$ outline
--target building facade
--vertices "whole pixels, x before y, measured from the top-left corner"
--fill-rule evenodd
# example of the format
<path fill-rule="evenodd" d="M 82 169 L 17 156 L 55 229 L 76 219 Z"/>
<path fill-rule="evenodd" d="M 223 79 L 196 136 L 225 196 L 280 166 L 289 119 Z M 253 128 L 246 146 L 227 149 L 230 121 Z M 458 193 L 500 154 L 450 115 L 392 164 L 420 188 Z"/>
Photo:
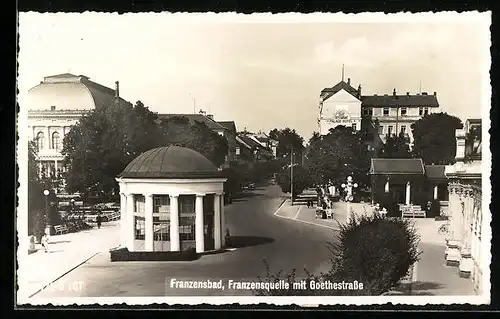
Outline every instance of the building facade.
<path fill-rule="evenodd" d="M 130 104 L 119 97 L 119 81 L 115 82 L 115 90 L 91 81 L 87 76 L 66 73 L 47 77 L 39 84 L 28 91 L 25 98 L 19 103 L 28 109 L 28 139 L 36 143 L 38 150 L 37 159 L 40 166 L 40 172 L 55 176 L 64 171 L 63 158 L 61 153 L 64 136 L 70 131 L 71 127 L 77 123 L 79 119 L 95 108 L 105 107 L 111 103 Z"/>
<path fill-rule="evenodd" d="M 360 84 L 356 90 L 352 85 L 349 78 L 347 82 L 341 81 L 331 88 L 326 88 L 321 91 L 320 96 L 318 122 L 318 130 L 321 135 L 327 135 L 330 129 L 340 125 L 351 127 L 354 131 L 358 131 L 367 125 L 372 126 L 383 142 L 389 136 L 402 134 L 407 137 L 412 145 L 413 139 L 411 128 L 412 124 L 426 115 L 439 111 L 439 105 L 436 92 L 430 96 L 427 92 L 412 94 L 408 92 L 403 95 L 397 94 L 395 88 L 391 94 L 377 95 L 362 95 Z"/>
<path fill-rule="evenodd" d="M 485 214 L 489 213 L 488 207 L 482 208 L 482 192 L 481 129 L 477 120 L 467 120 L 463 129 L 456 130 L 456 141 L 457 145 L 456 156 L 456 163 L 446 167 L 445 173 L 449 181 L 449 227 L 446 243 L 447 247 L 445 254 L 447 265 L 452 266 L 458 266 L 458 273 L 463 277 L 470 277 L 474 284 L 474 288 L 480 295 L 483 291 L 483 278 L 487 277 L 487 273 L 489 266 L 489 243 L 484 234 L 489 225 L 486 221 Z"/>
<path fill-rule="evenodd" d="M 361 86 L 356 90 L 351 85 L 349 78 L 346 82 L 342 81 L 331 88 L 326 88 L 322 90 L 320 96 L 318 121 L 319 132 L 322 136 L 328 134 L 329 130 L 341 125 L 352 128 L 355 132 L 361 130 Z"/>

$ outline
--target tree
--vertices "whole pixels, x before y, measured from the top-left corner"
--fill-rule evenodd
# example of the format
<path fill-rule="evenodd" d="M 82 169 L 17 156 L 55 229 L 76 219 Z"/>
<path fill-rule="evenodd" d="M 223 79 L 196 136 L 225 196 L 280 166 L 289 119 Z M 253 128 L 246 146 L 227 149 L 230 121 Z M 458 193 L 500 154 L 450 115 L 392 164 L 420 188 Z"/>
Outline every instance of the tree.
<path fill-rule="evenodd" d="M 411 158 L 412 156 L 410 149 L 409 143 L 409 139 L 402 134 L 398 135 L 398 136 L 394 135 L 388 136 L 385 143 L 383 144 L 381 157 L 386 158 Z"/>
<path fill-rule="evenodd" d="M 350 175 L 360 184 L 364 185 L 369 182 L 367 174 L 369 167 L 370 156 L 361 137 L 353 132 L 351 128 L 347 128 L 343 126 L 337 126 L 324 136 L 317 134 L 312 137 L 308 148 L 306 166 L 316 183 L 325 183 L 331 181 L 338 184 L 344 182 L 345 178 Z"/>
<path fill-rule="evenodd" d="M 307 277 L 306 281 L 338 283 L 350 283 L 357 282 L 363 285 L 362 289 L 353 290 L 347 289 L 313 290 L 307 284 L 305 290 L 296 290 L 292 288 L 295 281 L 295 270 L 289 274 L 282 276 L 280 272 L 273 274 L 269 271 L 270 267 L 266 264 L 267 274 L 265 278 L 259 278 L 262 283 L 271 283 L 282 279 L 289 283 L 289 289 L 275 290 L 257 290 L 253 292 L 259 295 L 380 295 L 398 287 L 402 279 L 408 274 L 410 269 L 419 259 L 420 254 L 418 248 L 420 238 L 415 227 L 410 220 L 397 218 L 384 218 L 377 214 L 351 218 L 349 223 L 340 226 L 340 231 L 328 245 L 331 252 L 331 270 L 325 274 L 312 274 L 306 270 Z"/>
<path fill-rule="evenodd" d="M 162 120 L 160 125 L 163 131 L 165 143 L 187 147 L 199 152 L 213 162 L 215 166 L 219 167 L 225 162 L 228 151 L 228 140 L 217 133 L 208 128 L 206 124 L 198 121 L 191 122 L 188 118 L 180 116 Z"/>
<path fill-rule="evenodd" d="M 274 129 L 269 132 L 269 137 L 274 140 L 278 141 L 278 144 L 276 152 L 276 157 L 282 157 L 286 156 L 291 153 L 292 149 L 296 153 L 301 153 L 304 148 L 303 144 L 304 140 L 295 130 L 296 129 L 291 129 L 287 127 L 287 128 L 279 130 L 278 129 Z"/>
<path fill-rule="evenodd" d="M 296 164 L 293 168 L 293 198 L 302 193 L 302 191 L 311 186 L 313 182 L 308 171 L 303 167 Z M 279 185 L 283 192 L 287 193 L 291 191 L 291 171 L 290 167 L 282 169 L 277 176 L 276 183 Z"/>
<path fill-rule="evenodd" d="M 425 164 L 437 164 L 445 165 L 454 163 L 456 151 L 456 141 L 455 130 L 463 127 L 459 118 L 441 112 L 427 115 L 417 121 L 411 125 L 414 139 L 413 153 L 415 157 L 422 158 Z"/>
<path fill-rule="evenodd" d="M 85 196 L 92 194 L 103 196 L 117 193 L 118 187 L 115 178 L 133 159 L 143 152 L 163 145 L 163 136 L 156 122 L 157 115 L 144 106 L 142 102 L 138 101 L 135 106 L 128 104 L 112 104 L 93 110 L 88 114 L 80 119 L 78 123 L 73 126 L 64 139 L 62 153 L 65 157 L 65 162 L 69 168 L 66 174 L 66 186 L 69 193 L 79 192 Z"/>

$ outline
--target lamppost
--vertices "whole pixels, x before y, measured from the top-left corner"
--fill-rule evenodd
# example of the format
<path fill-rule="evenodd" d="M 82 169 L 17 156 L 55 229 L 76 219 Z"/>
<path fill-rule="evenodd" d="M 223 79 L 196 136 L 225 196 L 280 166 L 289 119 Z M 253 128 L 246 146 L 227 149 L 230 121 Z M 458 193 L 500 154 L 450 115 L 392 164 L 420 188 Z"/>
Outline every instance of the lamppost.
<path fill-rule="evenodd" d="M 50 193 L 50 191 L 46 189 L 46 190 L 43 191 L 43 193 L 45 196 L 45 210 L 46 222 L 46 226 L 45 231 L 46 235 L 50 235 L 50 226 L 48 220 L 49 214 L 48 209 L 49 211 L 48 204 L 48 197 Z"/>
<path fill-rule="evenodd" d="M 294 189 L 293 184 L 294 180 L 293 179 L 293 164 L 294 166 L 293 159 L 293 146 L 291 149 L 290 156 L 291 158 L 290 163 L 291 173 L 290 177 L 291 183 L 290 187 L 291 191 L 291 206 L 293 206 L 294 199 L 293 192 Z"/>
<path fill-rule="evenodd" d="M 348 175 L 346 183 L 344 183 L 340 186 L 346 191 L 346 197 L 345 197 L 347 209 L 347 221 L 348 223 L 350 219 L 351 209 L 351 203 L 353 200 L 353 189 L 358 187 L 358 184 L 353 182 L 353 177 L 349 176 Z"/>

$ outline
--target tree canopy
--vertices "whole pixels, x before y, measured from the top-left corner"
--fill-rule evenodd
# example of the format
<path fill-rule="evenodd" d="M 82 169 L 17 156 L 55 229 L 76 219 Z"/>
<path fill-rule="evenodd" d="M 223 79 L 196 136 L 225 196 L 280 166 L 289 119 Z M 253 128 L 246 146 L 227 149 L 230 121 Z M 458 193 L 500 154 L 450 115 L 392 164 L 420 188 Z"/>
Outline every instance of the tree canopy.
<path fill-rule="evenodd" d="M 370 157 L 362 139 L 359 135 L 354 133 L 351 128 L 347 128 L 343 126 L 337 126 L 326 135 L 322 136 L 316 134 L 311 138 L 306 157 L 306 167 L 317 183 L 324 183 L 330 180 L 335 183 L 343 182 L 347 176 L 351 175 L 358 183 L 363 184 L 367 183 L 367 175 Z"/>
<path fill-rule="evenodd" d="M 62 153 L 65 157 L 65 161 L 69 168 L 66 174 L 67 189 L 70 193 L 79 192 L 85 196 L 90 194 L 105 195 L 117 192 L 116 176 L 125 168 L 127 164 L 141 153 L 153 148 L 163 145 L 161 130 L 155 122 L 157 118 L 156 114 L 150 111 L 142 102 L 138 101 L 135 106 L 112 104 L 106 107 L 93 110 L 82 118 L 75 124 L 64 138 Z"/>
<path fill-rule="evenodd" d="M 411 158 L 412 156 L 410 149 L 409 142 L 410 144 L 409 138 L 405 137 L 405 136 L 401 134 L 397 136 L 395 135 L 388 136 L 385 142 L 382 147 L 382 152 L 380 157 L 387 158 Z"/>
<path fill-rule="evenodd" d="M 80 119 L 78 123 L 74 125 L 64 139 L 62 153 L 68 166 L 66 177 L 67 190 L 71 193 L 79 192 L 85 196 L 91 194 L 104 196 L 118 193 L 118 186 L 115 178 L 134 158 L 146 151 L 154 148 L 171 144 L 178 145 L 196 150 L 205 156 L 218 167 L 224 162 L 227 151 L 227 140 L 215 132 L 211 131 L 204 123 L 198 122 L 191 123 L 188 119 L 176 117 L 159 121 L 156 113 L 152 112 L 139 101 L 134 105 L 119 105 L 113 104 L 103 108 L 96 109 Z"/>
<path fill-rule="evenodd" d="M 276 157 L 283 157 L 291 153 L 292 148 L 294 152 L 301 152 L 304 148 L 304 139 L 294 130 L 296 129 L 292 129 L 288 128 L 282 129 L 274 129 L 269 132 L 269 137 L 274 140 L 278 141 L 278 144 L 276 152 Z"/>
<path fill-rule="evenodd" d="M 178 116 L 162 120 L 160 125 L 164 136 L 164 144 L 171 144 L 190 148 L 199 152 L 213 162 L 218 167 L 225 162 L 228 151 L 228 144 L 227 139 L 221 136 L 217 133 L 208 128 L 206 124 L 198 121 L 192 123 L 185 117 Z"/>
<path fill-rule="evenodd" d="M 445 165 L 453 163 L 456 153 L 456 141 L 455 130 L 463 127 L 461 120 L 454 116 L 441 112 L 427 115 L 417 121 L 411 125 L 414 139 L 413 153 L 415 157 L 422 158 L 425 164 L 437 164 Z"/>

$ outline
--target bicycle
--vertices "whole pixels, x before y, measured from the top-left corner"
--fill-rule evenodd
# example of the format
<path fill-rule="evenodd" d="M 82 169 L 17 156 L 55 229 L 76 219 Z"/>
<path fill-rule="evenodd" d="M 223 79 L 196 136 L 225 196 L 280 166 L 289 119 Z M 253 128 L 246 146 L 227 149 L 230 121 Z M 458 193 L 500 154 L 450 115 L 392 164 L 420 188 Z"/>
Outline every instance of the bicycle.
<path fill-rule="evenodd" d="M 438 234 L 443 235 L 448 233 L 449 231 L 449 227 L 450 225 L 447 221 L 447 223 L 440 225 L 438 229 Z"/>

